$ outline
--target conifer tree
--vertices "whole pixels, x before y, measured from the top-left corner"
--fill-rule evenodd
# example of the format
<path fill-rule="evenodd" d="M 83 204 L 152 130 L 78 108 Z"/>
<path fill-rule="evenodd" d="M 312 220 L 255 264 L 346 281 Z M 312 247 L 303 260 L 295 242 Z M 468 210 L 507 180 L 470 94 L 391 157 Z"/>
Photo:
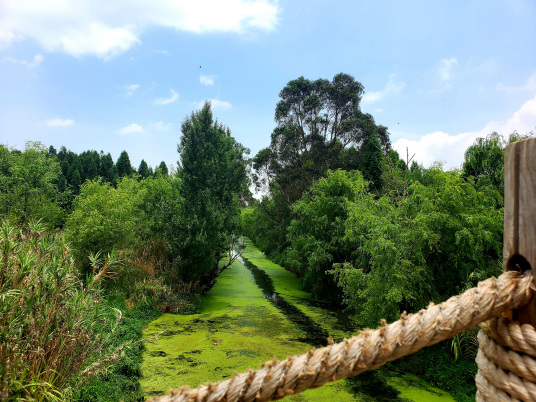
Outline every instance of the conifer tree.
<path fill-rule="evenodd" d="M 128 154 L 124 149 L 120 155 L 116 164 L 119 177 L 120 178 L 130 176 L 133 172 L 133 171 Z"/>
<path fill-rule="evenodd" d="M 147 178 L 150 174 L 148 166 L 144 159 L 142 159 L 139 166 L 138 170 L 138 174 L 140 175 L 142 179 L 145 178 Z"/>

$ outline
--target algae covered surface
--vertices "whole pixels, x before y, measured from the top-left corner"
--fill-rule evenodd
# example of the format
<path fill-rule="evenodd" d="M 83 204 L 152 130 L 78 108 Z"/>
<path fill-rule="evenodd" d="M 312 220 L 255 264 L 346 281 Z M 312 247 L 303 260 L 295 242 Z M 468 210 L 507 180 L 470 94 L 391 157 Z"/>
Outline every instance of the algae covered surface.
<path fill-rule="evenodd" d="M 245 260 L 237 261 L 220 275 L 214 288 L 203 297 L 200 314 L 186 315 L 166 314 L 149 324 L 144 331 L 144 337 L 158 336 L 157 342 L 147 344 L 143 357 L 141 387 L 146 396 L 165 394 L 169 389 L 185 385 L 195 387 L 209 380 L 213 382 L 230 378 L 235 371 L 241 372 L 249 368 L 258 368 L 260 364 L 275 357 L 281 360 L 290 355 L 304 353 L 313 346 L 324 344 L 326 336 L 330 334 L 337 340 L 350 335 L 349 331 L 353 324 L 338 312 L 328 309 L 312 299 L 310 294 L 301 290 L 301 282 L 295 275 L 266 259 L 262 253 L 249 243 L 243 254 Z M 454 400 L 446 393 L 431 387 L 417 377 L 385 370 L 377 370 L 348 380 L 344 380 L 285 398 L 294 401 L 393 401 L 441 401 Z"/>

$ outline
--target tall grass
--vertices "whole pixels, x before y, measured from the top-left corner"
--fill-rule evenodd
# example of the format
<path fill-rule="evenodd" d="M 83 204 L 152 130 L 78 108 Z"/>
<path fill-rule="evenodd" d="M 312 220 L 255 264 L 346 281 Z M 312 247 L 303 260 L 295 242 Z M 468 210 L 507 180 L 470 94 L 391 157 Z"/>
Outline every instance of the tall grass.
<path fill-rule="evenodd" d="M 60 400 L 66 397 L 65 391 L 70 386 L 83 381 L 85 377 L 98 374 L 109 364 L 119 357 L 124 346 L 109 351 L 108 338 L 118 323 L 106 319 L 101 308 L 100 283 L 110 270 L 111 261 L 107 260 L 102 266 L 94 265 L 95 274 L 84 283 L 79 279 L 68 245 L 62 236 L 46 232 L 40 223 L 32 223 L 22 228 L 13 226 L 9 221 L 3 220 L 0 226 L 0 399 L 51 400 Z"/>

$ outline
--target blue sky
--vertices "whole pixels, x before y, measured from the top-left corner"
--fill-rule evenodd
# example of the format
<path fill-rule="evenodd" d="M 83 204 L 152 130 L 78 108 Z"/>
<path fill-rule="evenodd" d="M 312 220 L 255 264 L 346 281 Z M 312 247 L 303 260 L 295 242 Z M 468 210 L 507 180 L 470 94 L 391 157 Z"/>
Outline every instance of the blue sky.
<path fill-rule="evenodd" d="M 516 129 L 520 134 L 536 130 L 536 4 L 535 0 L 483 1 L 436 1 L 218 0 L 175 1 L 113 0 L 3 0 L 0 4 L 0 143 L 22 149 L 27 140 L 81 152 L 90 149 L 109 151 L 116 161 L 121 151 L 126 149 L 135 168 L 143 158 L 154 167 L 162 161 L 176 164 L 181 122 L 206 99 L 212 99 L 214 114 L 252 154 L 269 145 L 278 93 L 288 81 L 301 77 L 331 79 L 340 71 L 351 75 L 366 87 L 361 109 L 372 114 L 377 123 L 388 126 L 394 148 L 405 154 L 406 145 L 415 159 L 427 165 L 442 159 L 447 168 L 460 167 L 465 149 L 478 137 L 494 131 L 507 135 Z"/>

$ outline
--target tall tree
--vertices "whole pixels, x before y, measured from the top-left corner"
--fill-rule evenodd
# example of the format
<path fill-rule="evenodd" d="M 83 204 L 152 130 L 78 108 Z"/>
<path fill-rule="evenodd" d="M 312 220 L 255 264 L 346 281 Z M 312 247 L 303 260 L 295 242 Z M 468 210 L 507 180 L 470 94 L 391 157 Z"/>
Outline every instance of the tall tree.
<path fill-rule="evenodd" d="M 507 144 L 532 137 L 533 132 L 523 135 L 514 132 L 506 139 L 495 131 L 484 138 L 477 138 L 473 144 L 466 150 L 464 160 L 462 167 L 463 174 L 465 178 L 473 177 L 477 189 L 491 191 L 495 192 L 495 196 L 499 201 L 499 206 L 503 205 L 502 197 L 504 192 L 504 150 Z"/>
<path fill-rule="evenodd" d="M 142 159 L 139 166 L 138 170 L 138 174 L 140 175 L 142 179 L 147 177 L 150 175 L 149 168 L 147 164 L 144 159 Z"/>
<path fill-rule="evenodd" d="M 365 179 L 369 182 L 369 188 L 374 191 L 381 191 L 383 184 L 382 178 L 384 159 L 380 146 L 380 144 L 374 132 L 367 143 L 363 156 L 361 166 L 361 170 Z"/>
<path fill-rule="evenodd" d="M 506 142 L 504 138 L 496 132 L 493 132 L 485 138 L 477 138 L 474 143 L 466 150 L 464 161 L 462 168 L 465 177 L 473 176 L 478 187 L 490 185 L 497 189 L 502 194 L 504 191 L 504 181 L 503 177 L 504 159 L 504 149 Z"/>
<path fill-rule="evenodd" d="M 230 240 L 237 234 L 239 223 L 239 196 L 247 180 L 245 154 L 247 150 L 232 137 L 229 129 L 213 119 L 210 102 L 206 102 L 201 110 L 193 113 L 183 123 L 181 128 L 182 136 L 178 149 L 181 160 L 179 174 L 181 180 L 180 193 L 184 200 L 182 216 L 173 231 L 172 244 L 174 248 L 175 264 L 181 278 L 199 283 L 203 286 L 210 285 L 220 271 L 219 262 L 229 247 Z"/>
<path fill-rule="evenodd" d="M 116 167 L 110 154 L 110 153 L 105 154 L 101 150 L 100 157 L 100 167 L 99 174 L 105 181 L 115 185 L 117 180 L 117 176 L 118 176 Z"/>
<path fill-rule="evenodd" d="M 162 175 L 165 176 L 168 174 L 168 169 L 166 164 L 163 160 L 158 167 L 160 170 Z"/>
<path fill-rule="evenodd" d="M 291 204 L 297 201 L 316 179 L 325 176 L 328 169 L 345 168 L 345 152 L 352 149 L 358 150 L 357 155 L 361 158 L 370 138 L 376 136 L 383 151 L 390 149 L 390 139 L 386 127 L 376 125 L 371 115 L 362 113 L 360 109 L 360 101 L 364 91 L 363 86 L 350 75 L 341 73 L 336 75 L 331 82 L 324 79 L 313 81 L 301 77 L 288 83 L 279 94 L 281 99 L 276 106 L 275 117 L 277 125 L 272 134 L 270 147 L 260 151 L 254 159 L 254 168 L 270 181 L 271 185 L 278 185 Z"/>
<path fill-rule="evenodd" d="M 50 157 L 55 157 L 57 155 L 57 151 L 52 145 L 50 146 L 49 147 L 47 156 Z"/>
<path fill-rule="evenodd" d="M 370 139 L 375 135 L 382 152 L 390 149 L 389 134 L 386 127 L 376 124 L 372 116 L 361 112 L 360 103 L 364 90 L 363 86 L 350 75 L 341 73 L 334 76 L 331 82 L 324 79 L 313 81 L 301 77 L 288 83 L 281 91 L 279 95 L 281 99 L 276 106 L 275 119 L 277 126 L 272 132 L 270 146 L 259 151 L 253 159 L 253 167 L 256 172 L 255 180 L 258 187 L 267 186 L 272 202 L 259 203 L 259 208 L 264 208 L 263 214 L 254 216 L 264 217 L 270 224 L 282 229 L 269 232 L 274 234 L 278 233 L 278 239 L 272 239 L 269 244 L 279 243 L 278 251 L 287 247 L 286 230 L 291 219 L 292 204 L 298 201 L 317 179 L 326 176 L 328 170 L 355 170 L 361 167 L 361 161 Z M 262 250 L 269 253 L 273 250 Z"/>
<path fill-rule="evenodd" d="M 119 177 L 120 178 L 126 177 L 130 176 L 133 172 L 133 168 L 132 168 L 128 154 L 125 150 L 121 152 L 121 153 L 116 164 Z"/>

